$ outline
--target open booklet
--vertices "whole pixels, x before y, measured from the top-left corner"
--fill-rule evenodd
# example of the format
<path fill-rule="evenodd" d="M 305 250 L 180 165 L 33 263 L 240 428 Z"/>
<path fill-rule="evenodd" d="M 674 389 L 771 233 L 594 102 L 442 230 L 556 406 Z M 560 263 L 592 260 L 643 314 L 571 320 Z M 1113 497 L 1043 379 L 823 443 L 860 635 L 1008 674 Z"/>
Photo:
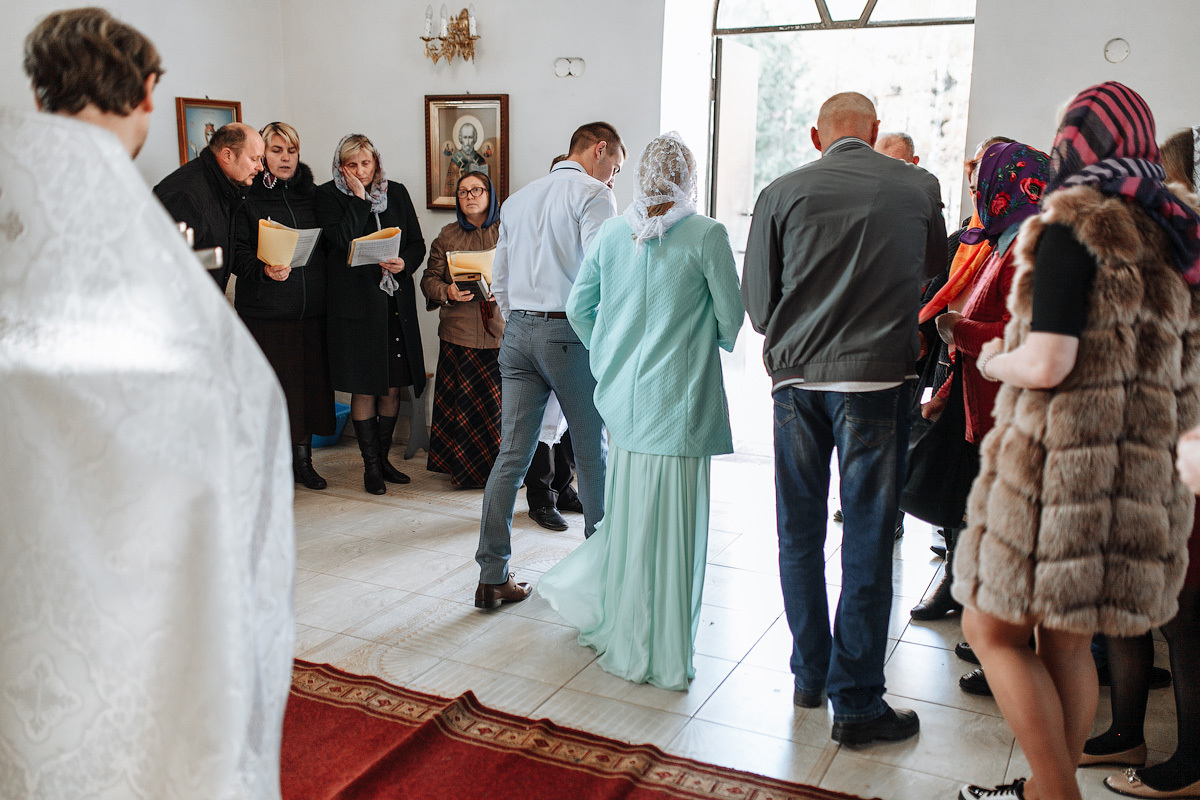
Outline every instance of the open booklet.
<path fill-rule="evenodd" d="M 495 254 L 495 248 L 484 251 L 451 251 L 446 253 L 448 271 L 451 279 L 460 290 L 472 292 L 476 299 L 488 299 L 491 294 L 489 289 L 492 278 L 492 270 Z"/>
<path fill-rule="evenodd" d="M 273 266 L 303 267 L 307 264 L 321 233 L 321 228 L 305 229 L 294 229 L 268 219 L 259 220 L 257 257 L 264 263 Z"/>
<path fill-rule="evenodd" d="M 389 227 L 368 235 L 356 238 L 351 242 L 348 257 L 348 266 L 354 266 L 376 264 L 389 259 L 398 257 L 401 240 L 401 230 L 396 227 Z"/>

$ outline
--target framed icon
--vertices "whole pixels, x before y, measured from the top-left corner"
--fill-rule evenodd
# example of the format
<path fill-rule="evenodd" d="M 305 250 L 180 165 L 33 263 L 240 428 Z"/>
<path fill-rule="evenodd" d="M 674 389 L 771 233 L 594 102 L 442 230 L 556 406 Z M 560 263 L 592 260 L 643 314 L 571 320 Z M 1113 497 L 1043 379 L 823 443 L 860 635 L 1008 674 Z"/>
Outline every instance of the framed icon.
<path fill-rule="evenodd" d="M 425 97 L 426 150 L 427 160 L 427 207 L 433 209 L 454 210 L 457 181 L 463 174 L 474 171 L 487 174 L 496 190 L 498 201 L 503 202 L 508 194 L 508 95 L 446 95 Z"/>
<path fill-rule="evenodd" d="M 199 156 L 200 152 L 206 147 L 215 131 L 224 125 L 241 121 L 241 103 L 236 101 L 224 101 L 207 99 L 176 97 L 177 122 L 181 165 Z"/>

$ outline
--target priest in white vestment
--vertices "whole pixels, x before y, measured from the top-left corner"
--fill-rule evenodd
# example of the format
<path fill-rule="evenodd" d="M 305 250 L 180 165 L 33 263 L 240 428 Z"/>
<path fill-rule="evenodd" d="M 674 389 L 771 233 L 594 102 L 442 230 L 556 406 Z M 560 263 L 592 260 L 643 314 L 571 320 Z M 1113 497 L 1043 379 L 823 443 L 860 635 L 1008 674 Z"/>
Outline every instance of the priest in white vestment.
<path fill-rule="evenodd" d="M 42 112 L 0 111 L 0 479 L 0 794 L 1 798 L 207 800 L 278 798 L 281 725 L 290 683 L 293 636 L 292 589 L 294 570 L 291 461 L 284 399 L 272 370 L 130 161 L 144 137 L 159 69 L 155 52 L 143 97 L 127 115 L 88 102 L 76 113 L 49 113 L 39 74 L 30 72 Z M 99 9 L 82 9 L 30 34 L 69 40 L 43 50 L 56 58 L 81 50 L 68 39 L 74 33 L 137 35 Z M 38 47 L 26 41 L 26 71 Z M 123 38 L 113 52 L 134 50 Z"/>

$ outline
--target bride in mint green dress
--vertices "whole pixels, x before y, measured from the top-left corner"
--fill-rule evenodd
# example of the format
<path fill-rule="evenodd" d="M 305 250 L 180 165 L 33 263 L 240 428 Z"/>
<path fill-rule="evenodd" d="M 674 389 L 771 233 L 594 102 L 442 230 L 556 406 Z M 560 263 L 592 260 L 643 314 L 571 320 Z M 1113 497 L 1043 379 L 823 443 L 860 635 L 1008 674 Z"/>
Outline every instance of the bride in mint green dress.
<path fill-rule="evenodd" d="M 594 535 L 541 578 L 536 589 L 563 618 L 580 630 L 579 642 L 598 651 L 600 667 L 627 680 L 683 691 L 694 676 L 693 653 L 701 606 L 707 546 L 711 455 L 733 452 L 718 347 L 731 352 L 744 316 L 739 285 L 727 231 L 721 223 L 696 213 L 695 157 L 675 133 L 653 139 L 638 164 L 636 200 L 622 215 L 605 222 L 590 246 L 566 306 L 569 320 L 590 353 L 590 365 L 597 382 L 594 401 L 607 426 L 610 444 L 605 492 L 606 512 Z"/>

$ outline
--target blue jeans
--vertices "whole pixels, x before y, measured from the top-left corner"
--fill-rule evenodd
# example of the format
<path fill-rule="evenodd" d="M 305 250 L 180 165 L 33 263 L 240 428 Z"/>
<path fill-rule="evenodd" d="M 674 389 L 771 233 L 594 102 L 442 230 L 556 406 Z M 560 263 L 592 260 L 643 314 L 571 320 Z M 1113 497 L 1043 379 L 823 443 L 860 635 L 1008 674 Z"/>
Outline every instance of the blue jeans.
<path fill-rule="evenodd" d="M 507 580 L 511 546 L 512 517 L 517 494 L 532 461 L 545 408 L 551 391 L 555 392 L 569 427 L 576 461 L 578 493 L 584 508 L 585 536 L 590 536 L 603 515 L 605 470 L 607 450 L 602 420 L 594 405 L 595 379 L 591 373 L 588 352 L 566 319 L 549 319 L 514 310 L 507 321 L 498 357 L 501 376 L 501 445 L 485 489 L 479 545 L 476 556 L 483 583 L 500 584 Z"/>
<path fill-rule="evenodd" d="M 793 639 L 791 666 L 797 690 L 814 695 L 826 690 L 833 706 L 835 722 L 868 721 L 884 714 L 884 666 L 892 591 L 892 551 L 907 452 L 911 385 L 905 384 L 888 390 L 856 393 L 822 392 L 786 387 L 774 393 L 774 430 L 780 573 L 786 613 Z M 824 569 L 831 454 L 835 446 L 839 455 L 841 500 L 844 522 L 841 552 L 842 585 L 831 635 Z"/>

